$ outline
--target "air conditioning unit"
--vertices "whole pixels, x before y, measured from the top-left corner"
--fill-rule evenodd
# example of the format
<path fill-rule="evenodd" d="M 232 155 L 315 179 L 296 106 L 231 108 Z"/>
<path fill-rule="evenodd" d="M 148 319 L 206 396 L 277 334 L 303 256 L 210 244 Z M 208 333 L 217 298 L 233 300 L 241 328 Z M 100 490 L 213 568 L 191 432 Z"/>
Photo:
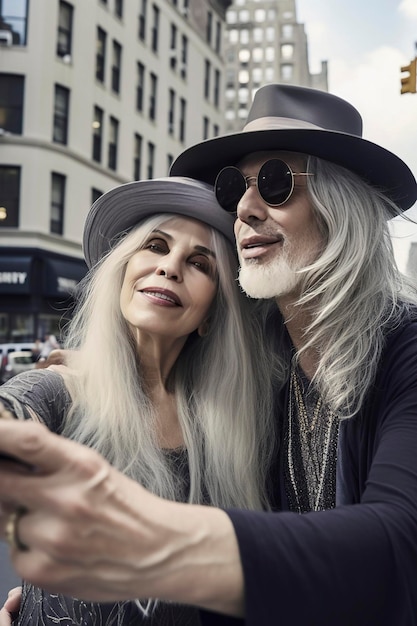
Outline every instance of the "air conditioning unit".
<path fill-rule="evenodd" d="M 9 46 L 13 45 L 13 40 L 12 33 L 8 30 L 0 30 L 0 45 Z"/>

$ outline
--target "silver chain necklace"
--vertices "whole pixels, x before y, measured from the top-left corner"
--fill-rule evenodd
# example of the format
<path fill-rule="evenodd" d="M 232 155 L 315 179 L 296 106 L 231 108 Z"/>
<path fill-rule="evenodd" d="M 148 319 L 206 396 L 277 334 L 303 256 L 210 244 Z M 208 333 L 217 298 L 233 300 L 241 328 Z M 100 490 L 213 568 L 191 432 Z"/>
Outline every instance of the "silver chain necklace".
<path fill-rule="evenodd" d="M 338 426 L 339 422 L 329 408 L 324 405 L 320 397 L 313 389 L 305 391 L 296 370 L 292 368 L 290 378 L 288 413 L 288 442 L 287 457 L 289 478 L 295 498 L 295 507 L 300 513 L 307 510 L 315 511 L 331 508 L 335 505 L 335 481 Z M 300 487 L 304 484 L 305 488 Z"/>

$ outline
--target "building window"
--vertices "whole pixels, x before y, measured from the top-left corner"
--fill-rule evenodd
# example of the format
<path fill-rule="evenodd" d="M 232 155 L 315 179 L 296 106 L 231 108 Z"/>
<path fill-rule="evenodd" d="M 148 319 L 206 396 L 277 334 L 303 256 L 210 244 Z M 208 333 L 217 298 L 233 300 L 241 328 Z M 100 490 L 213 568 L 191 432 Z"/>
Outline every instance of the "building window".
<path fill-rule="evenodd" d="M 228 31 L 228 43 L 233 44 L 238 44 L 239 42 L 239 31 L 235 29 L 232 29 Z"/>
<path fill-rule="evenodd" d="M 17 228 L 19 224 L 20 184 L 20 167 L 15 166 L 1 165 L 0 168 L 0 228 L 5 227 L 12 227 Z"/>
<path fill-rule="evenodd" d="M 98 198 L 102 196 L 104 192 L 96 188 L 92 188 L 91 191 L 91 204 L 95 204 L 94 203 Z"/>
<path fill-rule="evenodd" d="M 203 119 L 203 140 L 204 140 L 208 139 L 209 135 L 209 121 L 208 117 L 205 116 Z"/>
<path fill-rule="evenodd" d="M 51 176 L 51 202 L 50 225 L 50 232 L 55 234 L 62 235 L 63 233 L 64 212 L 65 202 L 65 190 L 66 178 L 64 175 L 53 172 Z"/>
<path fill-rule="evenodd" d="M 152 180 L 153 176 L 154 167 L 155 151 L 155 147 L 153 143 L 149 142 L 148 143 L 148 157 L 147 174 L 147 178 Z"/>
<path fill-rule="evenodd" d="M 56 84 L 55 87 L 54 113 L 53 128 L 53 141 L 65 145 L 67 144 L 68 132 L 69 108 L 70 90 L 64 87 Z"/>
<path fill-rule="evenodd" d="M 264 41 L 264 31 L 262 28 L 258 28 L 258 27 L 253 29 L 253 41 L 256 43 L 260 43 Z"/>
<path fill-rule="evenodd" d="M 174 135 L 175 123 L 175 92 L 173 89 L 169 89 L 168 108 L 168 134 L 172 136 Z"/>
<path fill-rule="evenodd" d="M 150 76 L 151 86 L 150 86 L 149 109 L 149 119 L 154 120 L 156 119 L 156 114 L 157 92 L 157 76 L 151 72 Z"/>
<path fill-rule="evenodd" d="M 122 50 L 122 46 L 115 40 L 113 40 L 113 49 L 112 72 L 112 90 L 116 93 L 120 93 L 120 84 L 121 66 Z"/>
<path fill-rule="evenodd" d="M 267 27 L 265 33 L 265 37 L 266 41 L 271 43 L 275 43 L 277 38 L 277 35 L 275 27 L 271 26 L 273 27 Z"/>
<path fill-rule="evenodd" d="M 235 73 L 234 69 L 229 68 L 227 69 L 226 70 L 226 84 L 227 88 L 233 88 L 235 84 Z"/>
<path fill-rule="evenodd" d="M 170 67 L 175 70 L 177 63 L 177 28 L 175 24 L 171 23 L 170 28 Z"/>
<path fill-rule="evenodd" d="M 183 0 L 182 13 L 183 17 L 187 19 L 189 14 L 189 0 Z"/>
<path fill-rule="evenodd" d="M 259 47 L 257 47 L 252 49 L 252 58 L 253 62 L 257 63 L 261 63 L 263 59 L 263 55 L 264 53 L 263 48 Z"/>
<path fill-rule="evenodd" d="M 140 40 L 145 41 L 146 37 L 146 24 L 147 4 L 147 0 L 141 0 L 141 7 L 139 15 L 138 36 Z"/>
<path fill-rule="evenodd" d="M 238 55 L 239 61 L 242 65 L 247 66 L 250 60 L 251 56 L 250 50 L 246 48 L 241 48 L 238 53 Z"/>
<path fill-rule="evenodd" d="M 123 0 L 115 0 L 115 7 L 114 9 L 115 15 L 121 19 L 123 16 Z"/>
<path fill-rule="evenodd" d="M 213 127 L 213 136 L 216 137 L 219 135 L 220 131 L 219 126 L 216 124 L 214 124 Z"/>
<path fill-rule="evenodd" d="M 93 129 L 93 144 L 92 157 L 94 161 L 100 163 L 102 158 L 102 148 L 103 126 L 103 121 L 104 117 L 103 110 L 95 105 L 94 110 L 94 116 L 92 125 Z"/>
<path fill-rule="evenodd" d="M 269 46 L 265 48 L 265 60 L 270 63 L 272 63 L 275 59 L 275 48 L 271 46 Z"/>
<path fill-rule="evenodd" d="M 24 77 L 20 75 L 10 74 L 0 74 L 0 128 L 14 134 L 22 134 L 23 122 L 24 83 Z"/>
<path fill-rule="evenodd" d="M 134 152 L 133 175 L 133 180 L 141 180 L 141 171 L 142 153 L 142 149 L 143 141 L 142 136 L 135 132 L 134 139 Z"/>
<path fill-rule="evenodd" d="M 228 10 L 226 13 L 226 22 L 229 24 L 236 24 L 237 22 L 237 14 L 235 10 Z"/>
<path fill-rule="evenodd" d="M 174 160 L 174 158 L 172 154 L 167 154 L 167 175 L 169 175 L 169 172 L 172 164 Z"/>
<path fill-rule="evenodd" d="M 214 104 L 217 108 L 219 107 L 220 99 L 220 72 L 217 68 L 215 71 L 214 82 Z"/>
<path fill-rule="evenodd" d="M 99 27 L 97 27 L 96 53 L 96 79 L 100 81 L 100 82 L 104 82 L 105 78 L 105 61 L 106 41 L 107 35 L 105 31 Z"/>
<path fill-rule="evenodd" d="M 185 79 L 187 75 L 188 50 L 188 38 L 184 35 L 183 34 L 181 41 L 181 76 L 184 80 Z"/>
<path fill-rule="evenodd" d="M 160 13 L 159 8 L 155 5 L 153 5 L 152 8 L 153 17 L 152 34 L 152 40 L 151 47 L 153 52 L 157 52 L 158 50 L 158 45 L 159 23 L 159 17 Z"/>
<path fill-rule="evenodd" d="M 137 78 L 136 101 L 136 109 L 139 111 L 143 111 L 144 84 L 145 78 L 145 68 L 142 63 L 138 62 L 137 65 Z"/>
<path fill-rule="evenodd" d="M 180 107 L 179 128 L 179 139 L 183 144 L 185 141 L 185 135 L 186 113 L 186 102 L 184 98 L 180 98 Z"/>
<path fill-rule="evenodd" d="M 207 12 L 206 33 L 206 41 L 210 46 L 211 44 L 212 39 L 213 19 L 213 15 L 211 11 Z"/>
<path fill-rule="evenodd" d="M 250 31 L 247 29 L 241 29 L 239 35 L 240 43 L 243 45 L 248 45 L 250 41 Z"/>
<path fill-rule="evenodd" d="M 273 82 L 275 75 L 275 71 L 273 67 L 269 67 L 265 68 L 265 81 L 268 82 Z"/>
<path fill-rule="evenodd" d="M 291 39 L 293 36 L 293 25 L 291 24 L 283 24 L 281 34 L 282 32 L 282 39 Z"/>
<path fill-rule="evenodd" d="M 266 19 L 266 13 L 265 9 L 256 9 L 254 13 L 254 18 L 257 23 L 261 23 L 264 24 Z"/>
<path fill-rule="evenodd" d="M 294 48 L 295 47 L 291 44 L 283 44 L 281 47 L 281 54 L 282 58 L 287 60 L 293 58 Z"/>
<path fill-rule="evenodd" d="M 215 44 L 215 49 L 216 53 L 220 54 L 221 52 L 221 41 L 222 27 L 221 23 L 218 19 L 216 22 Z"/>
<path fill-rule="evenodd" d="M 0 0 L 0 8 L 1 26 L 0 28 L 4 33 L 5 40 L 8 45 L 26 45 L 27 37 L 28 4 L 28 0 Z"/>
<path fill-rule="evenodd" d="M 109 133 L 108 156 L 108 165 L 109 169 L 116 170 L 117 168 L 117 159 L 118 137 L 119 123 L 117 119 L 110 115 L 109 122 Z"/>
<path fill-rule="evenodd" d="M 210 90 L 210 81 L 211 65 L 210 61 L 206 59 L 205 61 L 204 78 L 204 97 L 209 100 Z"/>
<path fill-rule="evenodd" d="M 284 80 L 291 80 L 293 77 L 293 65 L 291 64 L 282 64 L 281 67 L 281 79 Z"/>
<path fill-rule="evenodd" d="M 73 10 L 73 6 L 63 0 L 61 0 L 59 6 L 57 41 L 56 55 L 62 58 L 71 56 L 72 48 L 72 30 Z"/>

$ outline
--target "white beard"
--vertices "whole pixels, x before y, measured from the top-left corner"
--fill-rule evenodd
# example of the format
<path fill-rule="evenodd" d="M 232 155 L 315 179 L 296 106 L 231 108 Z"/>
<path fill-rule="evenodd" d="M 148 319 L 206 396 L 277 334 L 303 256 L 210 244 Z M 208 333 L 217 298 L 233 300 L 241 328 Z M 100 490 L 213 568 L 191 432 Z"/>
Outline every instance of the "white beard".
<path fill-rule="evenodd" d="M 253 298 L 260 299 L 266 299 L 273 298 L 288 294 L 295 290 L 298 286 L 302 277 L 291 265 L 286 258 L 281 257 L 273 259 L 268 265 L 260 265 L 255 262 L 244 261 L 244 265 L 241 265 L 239 272 L 239 282 L 242 288 L 247 295 Z"/>
<path fill-rule="evenodd" d="M 268 262 L 261 263 L 256 259 L 249 259 L 245 260 L 240 257 L 239 283 L 246 294 L 250 297 L 258 299 L 264 299 L 275 298 L 295 293 L 299 288 L 304 276 L 300 270 L 310 265 L 317 257 L 319 246 L 315 247 L 311 242 L 300 240 L 297 244 L 297 254 L 291 254 L 291 245 L 286 241 L 280 253 Z"/>

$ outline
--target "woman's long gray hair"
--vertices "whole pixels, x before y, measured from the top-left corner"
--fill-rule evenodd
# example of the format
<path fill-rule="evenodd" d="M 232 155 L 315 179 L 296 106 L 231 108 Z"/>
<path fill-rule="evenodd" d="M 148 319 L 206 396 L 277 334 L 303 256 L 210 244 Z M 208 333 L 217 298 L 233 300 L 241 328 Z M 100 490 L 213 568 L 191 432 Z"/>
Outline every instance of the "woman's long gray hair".
<path fill-rule="evenodd" d="M 189 502 L 208 502 L 217 506 L 230 506 L 258 509 L 267 507 L 266 474 L 270 461 L 274 442 L 271 380 L 273 368 L 256 310 L 257 304 L 249 301 L 240 291 L 236 283 L 237 260 L 231 246 L 217 231 L 211 229 L 213 247 L 217 261 L 219 289 L 212 308 L 208 334 L 204 337 L 190 336 L 171 373 L 170 383 L 176 395 L 178 414 L 188 454 L 190 474 Z M 115 466 L 160 496 L 172 499 L 183 498 L 184 488 L 167 455 L 157 445 L 154 411 L 144 388 L 141 376 L 140 359 L 126 322 L 121 313 L 119 299 L 126 264 L 133 253 L 142 247 L 152 231 L 173 216 L 159 215 L 145 221 L 118 244 L 87 277 L 77 309 L 67 329 L 66 348 L 76 351 L 70 358 L 66 382 L 73 400 L 73 406 L 65 425 L 64 434 L 98 450 Z"/>
<path fill-rule="evenodd" d="M 346 169 L 314 157 L 308 157 L 307 169 L 315 174 L 307 180 L 308 191 L 324 241 L 322 253 L 316 261 L 304 270 L 304 288 L 297 305 L 309 309 L 313 321 L 306 330 L 307 343 L 302 350 L 314 349 L 318 355 L 319 363 L 314 379 L 323 398 L 336 413 L 345 418 L 353 416 L 361 406 L 367 392 L 375 377 L 388 326 L 393 328 L 400 322 L 404 309 L 417 303 L 416 290 L 399 271 L 396 264 L 387 221 L 399 210 L 380 192 Z"/>

